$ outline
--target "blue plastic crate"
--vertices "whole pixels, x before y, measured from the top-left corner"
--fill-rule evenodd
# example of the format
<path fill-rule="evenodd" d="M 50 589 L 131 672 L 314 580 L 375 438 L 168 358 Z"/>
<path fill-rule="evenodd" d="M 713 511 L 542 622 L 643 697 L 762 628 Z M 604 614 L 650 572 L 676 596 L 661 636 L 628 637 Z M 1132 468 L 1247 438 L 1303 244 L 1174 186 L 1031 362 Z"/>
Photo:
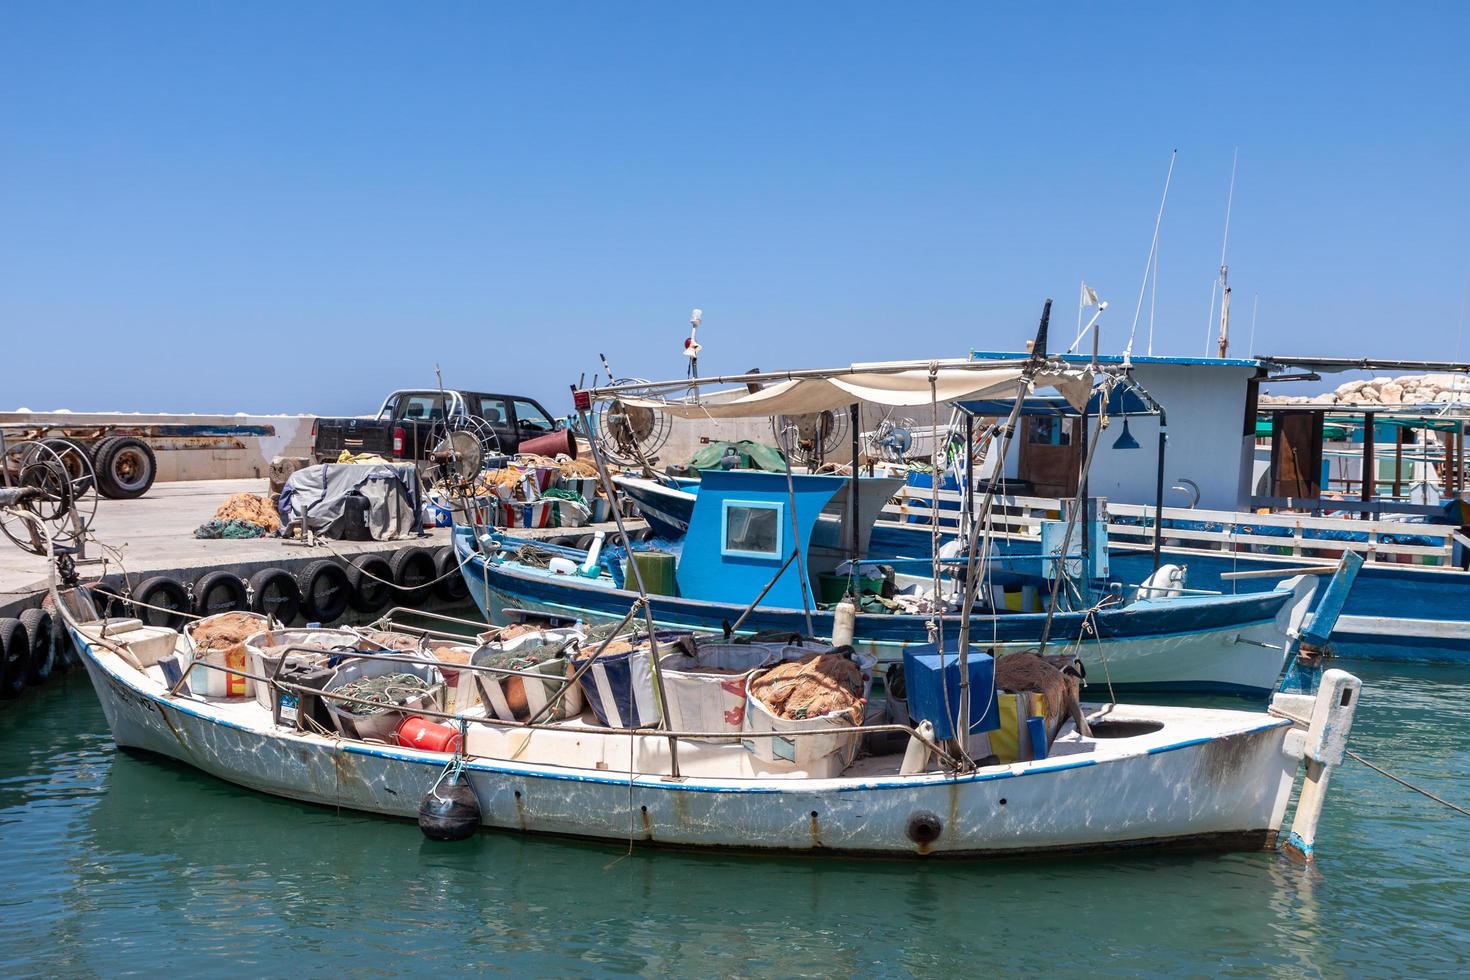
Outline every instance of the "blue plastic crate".
<path fill-rule="evenodd" d="M 929 721 L 940 739 L 953 738 L 960 705 L 960 668 L 957 649 L 947 648 L 942 658 L 933 644 L 908 648 L 904 655 L 904 678 L 911 725 Z M 994 696 L 994 662 L 991 655 L 972 649 L 967 658 L 970 687 L 970 732 L 974 734 L 992 731 L 999 727 L 999 711 Z"/>

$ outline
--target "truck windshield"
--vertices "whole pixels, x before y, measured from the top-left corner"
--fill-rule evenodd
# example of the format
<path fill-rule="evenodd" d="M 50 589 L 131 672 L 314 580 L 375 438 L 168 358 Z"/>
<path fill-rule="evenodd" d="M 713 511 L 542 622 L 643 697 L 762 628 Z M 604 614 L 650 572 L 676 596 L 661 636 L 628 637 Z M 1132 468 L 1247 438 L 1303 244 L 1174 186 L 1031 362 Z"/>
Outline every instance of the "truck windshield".
<path fill-rule="evenodd" d="M 444 397 L 437 393 L 413 393 L 399 396 L 396 417 L 403 420 L 422 421 L 441 420 L 444 416 Z"/>

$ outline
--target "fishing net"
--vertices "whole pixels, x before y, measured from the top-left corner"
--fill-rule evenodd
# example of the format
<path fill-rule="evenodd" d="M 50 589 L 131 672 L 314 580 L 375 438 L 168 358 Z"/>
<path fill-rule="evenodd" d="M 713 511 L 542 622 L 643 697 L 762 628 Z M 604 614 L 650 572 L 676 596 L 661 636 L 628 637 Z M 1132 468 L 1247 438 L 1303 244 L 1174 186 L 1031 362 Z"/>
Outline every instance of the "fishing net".
<path fill-rule="evenodd" d="M 199 539 L 247 539 L 267 536 L 269 532 L 261 525 L 242 520 L 210 520 L 196 529 L 193 536 Z"/>
<path fill-rule="evenodd" d="M 248 613 L 234 612 L 220 615 L 198 623 L 189 631 L 197 651 L 227 651 L 236 647 L 243 647 L 244 640 L 263 629 L 264 621 L 262 617 Z"/>
<path fill-rule="evenodd" d="M 279 530 L 281 526 L 279 515 L 267 496 L 248 493 L 237 493 L 228 497 L 215 513 L 214 518 L 218 521 L 239 521 L 260 526 L 267 534 L 272 534 Z"/>
<path fill-rule="evenodd" d="M 371 705 L 345 701 L 338 702 L 343 710 L 354 715 L 366 715 L 377 714 L 387 709 L 402 707 L 425 697 L 431 690 L 429 683 L 416 675 L 405 673 L 390 673 L 351 681 L 335 689 L 333 693 L 371 703 Z"/>
<path fill-rule="evenodd" d="M 361 631 L 367 639 L 387 649 L 403 652 L 411 652 L 419 649 L 421 637 L 401 632 L 372 629 L 365 629 Z"/>
<path fill-rule="evenodd" d="M 861 723 L 863 711 L 863 681 L 861 671 L 854 662 L 839 654 L 827 653 L 783 663 L 763 673 L 750 683 L 749 693 L 763 702 L 773 714 L 786 719 L 806 719 L 842 712 L 850 713 L 853 725 Z"/>

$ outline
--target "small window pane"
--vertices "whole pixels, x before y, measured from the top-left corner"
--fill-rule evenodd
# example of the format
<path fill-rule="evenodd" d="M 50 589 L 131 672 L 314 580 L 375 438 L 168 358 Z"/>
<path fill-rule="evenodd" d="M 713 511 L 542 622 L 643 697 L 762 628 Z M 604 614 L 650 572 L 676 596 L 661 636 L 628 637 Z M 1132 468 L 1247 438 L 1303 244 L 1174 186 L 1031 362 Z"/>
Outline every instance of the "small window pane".
<path fill-rule="evenodd" d="M 443 400 L 439 395 L 415 394 L 401 397 L 398 412 L 398 417 L 404 420 L 427 421 L 442 419 L 444 414 L 443 407 Z"/>
<path fill-rule="evenodd" d="M 518 425 L 521 430 L 540 433 L 548 433 L 554 430 L 554 423 L 535 405 L 527 401 L 516 400 L 514 404 Z"/>
<path fill-rule="evenodd" d="M 502 427 L 506 425 L 507 415 L 506 402 L 502 399 L 485 396 L 480 399 L 480 416 L 494 427 Z"/>
<path fill-rule="evenodd" d="M 725 550 L 778 555 L 779 515 L 776 508 L 729 505 L 726 514 L 726 531 Z"/>

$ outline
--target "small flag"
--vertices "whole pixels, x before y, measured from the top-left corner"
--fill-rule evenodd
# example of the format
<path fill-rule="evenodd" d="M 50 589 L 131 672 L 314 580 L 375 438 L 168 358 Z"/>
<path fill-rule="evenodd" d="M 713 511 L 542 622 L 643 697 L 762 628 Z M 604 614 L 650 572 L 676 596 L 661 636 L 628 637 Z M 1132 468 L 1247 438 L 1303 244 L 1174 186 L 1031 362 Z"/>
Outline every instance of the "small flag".
<path fill-rule="evenodd" d="M 1099 302 L 1098 296 L 1095 290 L 1083 281 L 1081 284 L 1081 291 L 1079 305 L 1083 307 L 1093 306 L 1097 306 Z"/>

